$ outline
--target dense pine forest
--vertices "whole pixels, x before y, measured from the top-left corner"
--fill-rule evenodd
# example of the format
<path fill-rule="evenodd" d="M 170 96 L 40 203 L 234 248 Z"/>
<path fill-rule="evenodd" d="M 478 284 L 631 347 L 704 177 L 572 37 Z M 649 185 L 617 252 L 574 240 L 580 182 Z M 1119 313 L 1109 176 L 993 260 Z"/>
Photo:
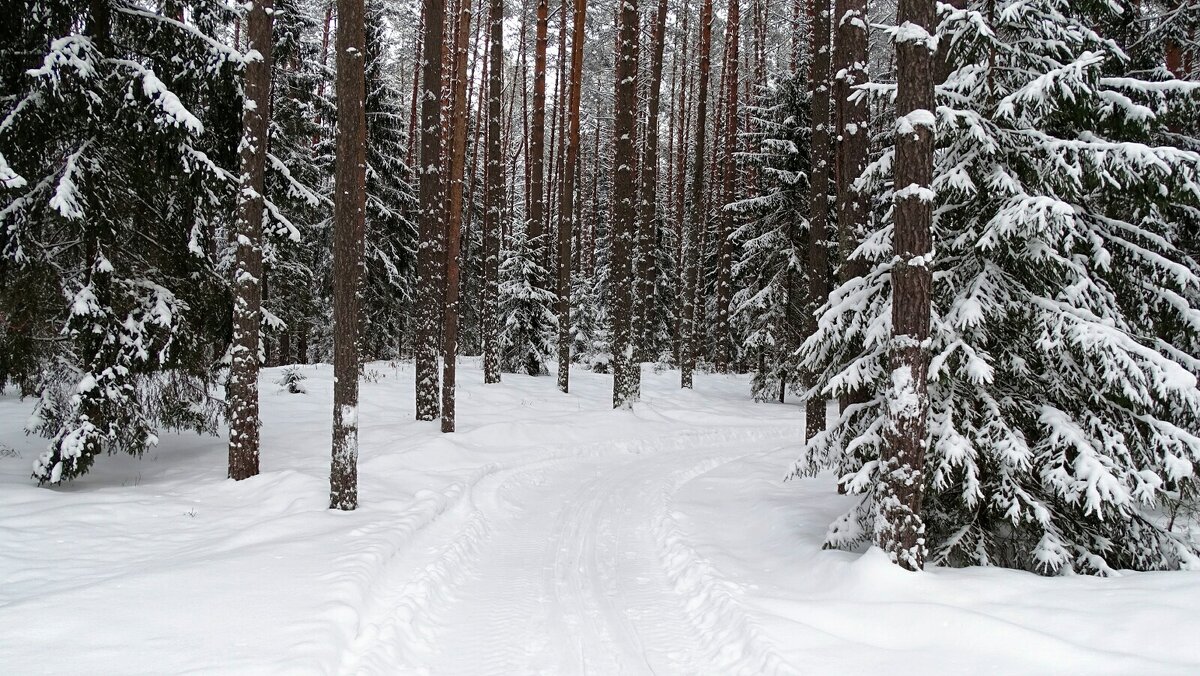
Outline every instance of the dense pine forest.
<path fill-rule="evenodd" d="M 804 432 L 789 441 L 793 465 L 776 468 L 786 488 L 817 475 L 850 506 L 828 526 L 824 546 L 852 550 L 875 544 L 900 568 L 1002 566 L 1049 575 L 1200 568 L 1196 472 L 1200 447 L 1200 5 L 1184 0 L 561 0 L 5 0 L 0 17 L 0 384 L 34 406 L 25 429 L 42 437 L 31 482 L 58 487 L 118 454 L 145 455 L 170 431 L 228 435 L 228 478 L 243 480 L 261 473 L 260 370 L 280 367 L 299 392 L 304 364 L 333 364 L 330 508 L 357 509 L 360 436 L 372 423 L 359 398 L 369 362 L 412 363 L 414 416 L 450 434 L 470 423 L 469 401 L 457 396 L 468 376 L 500 389 L 508 378 L 534 376 L 572 397 L 578 374 L 610 374 L 612 407 L 638 411 L 644 373 L 671 373 L 678 388 L 704 388 L 696 374 L 746 374 L 746 400 L 803 403 Z M 462 357 L 481 357 L 481 371 L 458 372 Z"/>

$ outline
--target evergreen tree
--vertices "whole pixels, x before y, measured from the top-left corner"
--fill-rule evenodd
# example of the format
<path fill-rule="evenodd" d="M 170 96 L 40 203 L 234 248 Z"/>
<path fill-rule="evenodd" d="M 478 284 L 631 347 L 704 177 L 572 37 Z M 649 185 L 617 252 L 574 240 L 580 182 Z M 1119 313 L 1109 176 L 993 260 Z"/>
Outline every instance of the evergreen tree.
<path fill-rule="evenodd" d="M 1200 566 L 1195 543 L 1168 528 L 1156 507 L 1190 485 L 1200 452 L 1200 392 L 1196 387 L 1200 350 L 1199 267 L 1178 246 L 1181 225 L 1192 221 L 1200 195 L 1200 155 L 1163 144 L 1164 120 L 1187 89 L 1130 73 L 1126 53 L 1094 29 L 1116 18 L 1112 3 L 1072 3 L 1065 0 L 998 0 L 994 12 L 955 9 L 943 17 L 941 40 L 953 69 L 939 93 L 934 232 L 933 275 L 924 520 L 931 561 L 951 565 L 1004 565 L 1050 573 L 1066 570 L 1104 574 L 1120 568 L 1157 569 Z M 836 395 L 861 387 L 872 393 L 863 404 L 846 407 L 831 429 L 811 440 L 796 468 L 799 475 L 832 466 L 848 490 L 864 495 L 861 503 L 831 526 L 828 543 L 845 548 L 870 537 L 875 526 L 892 367 L 886 354 L 891 335 L 892 219 L 890 212 L 858 251 L 871 271 L 832 292 L 814 336 L 802 347 L 805 360 L 819 375 L 819 388 Z M 864 188 L 890 195 L 891 149 L 867 169 Z"/>
<path fill-rule="evenodd" d="M 797 388 L 801 385 L 795 351 L 801 341 L 801 312 L 805 305 L 807 247 L 805 235 L 808 228 L 808 181 L 810 136 L 807 81 L 797 71 L 766 87 L 760 95 L 761 102 L 750 111 L 756 130 L 750 137 L 759 150 L 742 154 L 741 160 L 757 169 L 762 185 L 759 195 L 733 203 L 726 207 L 750 218 L 733 235 L 740 244 L 741 255 L 733 269 L 738 290 L 732 301 L 734 333 L 739 337 L 742 356 L 754 369 L 751 394 L 757 401 L 781 400 L 785 387 Z"/>
<path fill-rule="evenodd" d="M 532 247 L 528 241 L 523 225 L 518 222 L 513 224 L 508 249 L 501 254 L 499 290 L 499 300 L 501 369 L 506 372 L 523 373 L 534 376 L 545 375 L 548 371 L 545 365 L 554 354 L 551 339 L 556 330 L 556 319 L 553 309 L 556 292 L 538 285 L 551 278 L 535 259 L 535 252 L 541 251 L 542 247 Z"/>
<path fill-rule="evenodd" d="M 229 339 L 229 287 L 216 268 L 234 206 L 236 146 L 240 133 L 240 54 L 225 44 L 234 5 L 176 0 L 158 6 L 124 0 L 96 0 L 87 3 L 33 0 L 8 4 L 0 48 L 0 157 L 0 276 L 2 380 L 12 380 L 38 399 L 36 429 L 51 438 L 50 449 L 35 461 L 34 477 L 53 484 L 85 472 L 100 452 L 141 453 L 156 443 L 159 427 L 214 431 L 221 406 L 209 393 Z"/>
<path fill-rule="evenodd" d="M 609 352 L 609 337 L 606 328 L 608 324 L 599 295 L 596 280 L 578 274 L 574 276 L 571 303 L 570 350 L 573 362 L 584 364 L 600 372 L 608 372 L 611 367 L 611 356 Z"/>

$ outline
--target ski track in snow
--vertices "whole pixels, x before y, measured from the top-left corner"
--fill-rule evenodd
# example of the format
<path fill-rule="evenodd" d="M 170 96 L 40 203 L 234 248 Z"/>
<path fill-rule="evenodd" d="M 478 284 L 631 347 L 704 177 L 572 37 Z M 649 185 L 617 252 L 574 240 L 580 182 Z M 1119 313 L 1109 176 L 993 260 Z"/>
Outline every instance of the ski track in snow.
<path fill-rule="evenodd" d="M 722 578 L 687 544 L 670 513 L 671 497 L 688 481 L 748 453 L 730 454 L 729 440 L 770 439 L 794 435 L 795 427 L 694 431 L 666 438 L 598 443 L 481 476 L 444 515 L 431 521 L 407 548 L 415 554 L 393 562 L 373 590 L 375 597 L 339 670 L 343 674 L 419 673 L 424 674 L 595 674 L 690 673 L 767 674 L 796 672 L 779 658 L 738 605 L 738 586 Z"/>

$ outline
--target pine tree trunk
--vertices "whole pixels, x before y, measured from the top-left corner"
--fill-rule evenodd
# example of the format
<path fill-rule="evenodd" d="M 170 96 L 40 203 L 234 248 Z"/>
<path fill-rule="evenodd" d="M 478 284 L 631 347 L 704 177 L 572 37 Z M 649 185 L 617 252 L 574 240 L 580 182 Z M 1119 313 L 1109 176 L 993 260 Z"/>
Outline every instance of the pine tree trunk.
<path fill-rule="evenodd" d="M 298 327 L 297 350 L 297 363 L 302 364 L 309 364 L 308 349 L 308 326 L 305 321 Z"/>
<path fill-rule="evenodd" d="M 832 159 L 832 141 L 830 131 L 831 24 L 829 0 L 809 0 L 812 35 L 811 43 L 813 52 L 810 70 L 810 88 L 812 104 L 812 131 L 810 201 L 808 243 L 808 285 L 802 329 L 804 339 L 816 332 L 815 312 L 827 299 L 830 288 L 830 272 L 827 244 L 829 225 L 829 207 L 828 200 Z M 826 410 L 823 396 L 815 395 L 806 402 L 806 441 L 826 429 Z M 813 374 L 804 372 L 806 390 L 814 386 Z"/>
<path fill-rule="evenodd" d="M 322 44 L 321 43 L 320 62 L 322 67 L 327 66 L 327 60 L 331 26 L 333 25 L 334 11 L 334 0 L 328 0 L 323 21 Z M 324 90 L 326 78 L 322 77 L 318 83 L 318 99 L 324 98 Z"/>
<path fill-rule="evenodd" d="M 839 278 L 842 283 L 866 273 L 864 261 L 849 258 L 860 242 L 866 228 L 867 208 L 865 197 L 854 188 L 854 184 L 867 165 L 869 112 L 865 98 L 851 99 L 855 86 L 866 82 L 867 43 L 866 0 L 837 0 L 835 14 L 837 21 L 835 27 L 834 71 L 837 75 L 833 86 L 837 124 L 837 169 L 835 179 L 837 191 L 836 214 L 840 259 Z M 867 391 L 854 391 L 839 398 L 842 408 L 865 399 Z"/>
<path fill-rule="evenodd" d="M 665 42 L 665 28 L 667 16 L 667 0 L 659 0 L 651 34 L 651 61 L 646 126 L 641 167 L 641 194 L 639 207 L 638 288 L 635 298 L 637 309 L 636 315 L 638 324 L 634 323 L 634 338 L 637 343 L 635 359 L 640 361 L 653 359 L 650 350 L 654 338 L 653 319 L 656 278 L 655 269 L 656 237 L 659 219 L 658 174 L 659 119 Z M 640 367 L 636 372 L 640 377 Z"/>
<path fill-rule="evenodd" d="M 278 358 L 274 343 L 270 335 L 263 334 L 260 327 L 261 364 L 271 368 L 279 365 Z M 261 291 L 260 302 L 260 308 L 266 306 L 270 297 L 270 283 L 271 275 L 269 267 L 261 262 L 259 266 L 260 272 L 259 278 Z M 270 105 L 265 117 L 270 118 Z"/>
<path fill-rule="evenodd" d="M 593 148 L 592 215 L 591 221 L 588 227 L 587 260 L 588 278 L 594 278 L 596 271 L 596 237 L 600 222 L 601 207 L 600 202 L 600 141 L 601 137 L 600 126 L 596 125 Z"/>
<path fill-rule="evenodd" d="M 866 0 L 836 0 L 834 71 L 838 74 L 834 84 L 834 93 L 837 116 L 837 217 L 839 244 L 842 253 L 841 280 L 845 281 L 864 273 L 862 261 L 851 261 L 849 257 L 857 246 L 865 230 L 867 212 L 865 199 L 852 187 L 867 165 L 869 111 L 865 98 L 851 99 L 855 86 L 866 83 L 867 41 Z"/>
<path fill-rule="evenodd" d="M 527 160 L 530 166 L 529 205 L 526 232 L 530 242 L 530 254 L 533 260 L 544 267 L 546 263 L 545 213 L 544 209 L 546 83 L 548 35 L 548 0 L 538 0 L 537 9 L 534 66 L 533 103 L 529 134 L 529 154 Z M 544 287 L 547 280 L 538 279 L 538 285 Z M 530 375 L 539 375 L 531 369 Z"/>
<path fill-rule="evenodd" d="M 680 110 L 676 148 L 675 224 L 676 245 L 675 260 L 677 290 L 672 342 L 674 364 L 682 366 L 682 333 L 683 311 L 686 304 L 683 290 L 686 286 L 687 267 L 684 256 L 689 214 L 685 208 L 688 183 L 687 142 L 691 125 L 693 75 L 695 70 L 693 63 L 688 57 L 689 52 L 690 32 L 688 24 L 690 4 L 685 0 L 681 32 L 681 47 L 679 59 L 684 64 L 680 75 L 679 96 L 676 103 Z"/>
<path fill-rule="evenodd" d="M 420 97 L 420 86 L 422 71 L 419 63 L 414 65 L 410 101 L 410 111 L 408 128 L 410 132 L 407 142 L 406 159 L 406 164 L 410 167 L 414 166 L 417 139 L 419 135 L 416 131 L 417 127 L 418 104 Z M 415 47 L 415 53 L 420 54 L 423 48 L 422 42 L 424 37 L 425 13 L 425 8 L 422 4 L 417 31 L 417 43 Z"/>
<path fill-rule="evenodd" d="M 450 117 L 452 123 L 449 171 L 449 199 L 446 205 L 448 212 L 444 217 L 447 223 L 445 264 L 446 268 L 446 280 L 444 301 L 441 427 L 443 434 L 455 431 L 455 395 L 459 324 L 460 266 L 461 227 L 463 220 L 463 198 L 465 178 L 467 119 L 467 61 L 471 19 L 471 0 L 455 0 L 458 7 L 458 14 L 452 81 L 452 111 Z"/>
<path fill-rule="evenodd" d="M 733 213 L 723 207 L 733 201 L 736 172 L 736 141 L 738 133 L 739 51 L 740 6 L 738 0 L 728 0 L 727 21 L 725 43 L 725 75 L 726 89 L 724 147 L 722 172 L 723 176 L 720 225 L 716 245 L 718 256 L 716 295 L 716 310 L 714 364 L 716 371 L 723 373 L 728 371 L 730 359 L 729 306 L 731 301 L 733 252 L 730 236 L 733 228 Z"/>
<path fill-rule="evenodd" d="M 496 310 L 498 299 L 498 274 L 502 218 L 504 201 L 504 155 L 501 138 L 501 123 L 503 84 L 503 24 L 504 0 L 490 0 L 490 45 L 492 66 L 489 74 L 488 97 L 487 152 L 485 187 L 484 258 L 484 302 L 482 307 L 484 383 L 500 383 L 499 325 Z"/>
<path fill-rule="evenodd" d="M 639 398 L 638 381 L 631 372 L 637 367 L 632 350 L 633 300 L 636 264 L 633 258 L 637 224 L 636 154 L 634 137 L 636 122 L 639 24 L 640 20 L 636 0 L 622 0 L 618 14 L 618 43 L 614 74 L 615 84 L 614 124 L 613 211 L 611 233 L 610 277 L 614 298 L 612 317 L 613 391 L 613 408 L 627 407 Z"/>
<path fill-rule="evenodd" d="M 364 0 L 338 0 L 338 16 L 336 36 L 337 98 L 336 174 L 335 178 L 333 276 L 334 365 L 333 431 L 330 505 L 331 509 L 352 510 L 357 507 L 357 486 L 359 367 L 357 350 L 359 277 L 361 272 L 364 229 L 366 189 L 365 56 Z"/>
<path fill-rule="evenodd" d="M 437 361 L 438 351 L 438 319 L 443 298 L 439 282 L 443 264 L 441 256 L 441 176 L 442 132 L 441 97 L 445 9 L 443 0 L 423 0 L 425 19 L 425 34 L 423 40 L 423 74 L 422 79 L 419 202 L 420 209 L 416 293 L 418 300 L 417 330 L 414 344 L 416 379 L 416 419 L 433 421 L 439 414 Z"/>
<path fill-rule="evenodd" d="M 555 80 L 555 96 L 550 142 L 550 162 L 547 174 L 545 202 L 546 224 L 545 231 L 554 235 L 547 237 L 547 259 L 552 264 L 557 258 L 557 251 L 553 243 L 557 241 L 557 227 L 561 221 L 561 215 L 556 220 L 557 210 L 561 205 L 557 202 L 561 200 L 562 166 L 565 160 L 566 131 L 565 124 L 565 115 L 567 103 L 566 81 L 567 75 L 567 18 L 568 6 L 566 0 L 561 0 L 560 6 L 558 51 Z"/>
<path fill-rule="evenodd" d="M 693 144 L 695 156 L 692 172 L 691 199 L 687 206 L 689 213 L 683 256 L 685 269 L 685 278 L 680 328 L 680 348 L 681 388 L 692 388 L 697 349 L 696 323 L 701 239 L 706 228 L 705 193 L 705 171 L 706 119 L 709 80 L 713 11 L 712 0 L 703 0 L 703 7 L 700 19 L 698 89 L 695 114 L 696 128 Z"/>
<path fill-rule="evenodd" d="M 661 228 L 665 230 L 668 226 L 673 229 L 676 223 L 674 205 L 674 200 L 676 180 L 675 147 L 676 127 L 680 111 L 678 91 L 680 61 L 678 31 L 675 31 L 673 37 L 672 65 L 669 85 L 667 91 L 667 100 L 669 104 L 667 143 L 665 158 L 666 175 L 664 183 L 665 197 L 663 201 L 663 211 L 661 217 Z M 662 271 L 658 272 L 660 279 Z"/>
<path fill-rule="evenodd" d="M 237 220 L 235 224 L 236 248 L 233 276 L 233 337 L 227 394 L 229 427 L 228 476 L 239 481 L 259 473 L 259 382 L 263 262 L 262 249 L 262 221 L 273 38 L 272 31 L 272 0 L 257 0 L 251 5 L 247 26 L 248 48 L 259 51 L 263 58 L 247 63 L 245 74 L 245 97 L 252 105 L 245 106 L 243 114 L 243 139 L 240 147 L 241 183 Z"/>
<path fill-rule="evenodd" d="M 925 553 L 925 528 L 922 512 L 928 407 L 927 381 L 929 361 L 927 344 L 930 327 L 932 274 L 930 266 L 932 209 L 934 196 L 931 188 L 934 150 L 934 53 L 935 3 L 931 0 L 900 0 L 897 23 L 911 26 L 896 42 L 898 75 L 895 186 L 894 266 L 892 274 L 892 338 L 888 353 L 892 369 L 886 448 L 881 459 L 878 503 L 883 526 L 877 529 L 877 544 L 900 566 L 913 571 L 923 568 Z"/>
<path fill-rule="evenodd" d="M 582 88 L 583 51 L 585 39 L 586 0 L 575 0 L 574 5 L 572 33 L 570 90 L 567 114 L 568 132 L 560 209 L 558 241 L 558 284 L 557 315 L 559 324 L 558 339 L 558 388 L 564 393 L 569 392 L 570 342 L 571 244 L 576 227 L 575 190 L 579 159 L 580 131 L 580 112 Z"/>
<path fill-rule="evenodd" d="M 291 344 L 291 336 L 290 331 L 286 330 L 280 333 L 278 353 L 278 360 L 280 365 L 289 365 L 293 363 L 292 359 Z"/>

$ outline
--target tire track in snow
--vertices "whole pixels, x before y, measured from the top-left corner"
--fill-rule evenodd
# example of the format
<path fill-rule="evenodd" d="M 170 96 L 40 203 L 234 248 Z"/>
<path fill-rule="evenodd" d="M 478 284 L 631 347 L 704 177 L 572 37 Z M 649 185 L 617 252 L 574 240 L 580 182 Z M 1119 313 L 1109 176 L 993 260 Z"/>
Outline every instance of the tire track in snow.
<path fill-rule="evenodd" d="M 401 668 L 416 671 L 415 658 L 432 651 L 440 609 L 456 602 L 456 592 L 471 576 L 478 563 L 480 551 L 492 534 L 493 525 L 482 507 L 497 508 L 496 494 L 503 486 L 517 477 L 536 471 L 537 466 L 558 461 L 552 459 L 507 469 L 493 465 L 486 467 L 460 494 L 454 510 L 457 517 L 428 521 L 420 536 L 411 540 L 407 555 L 393 561 L 374 587 L 379 592 L 372 597 L 351 647 L 343 659 L 340 674 L 390 674 Z M 422 548 L 432 555 L 425 560 L 412 561 Z"/>
<path fill-rule="evenodd" d="M 692 653 L 697 649 L 686 632 L 681 631 L 683 616 L 671 616 L 669 598 L 662 598 L 668 586 L 645 566 L 653 561 L 643 554 L 647 544 L 638 528 L 620 530 L 617 524 L 635 523 L 643 510 L 637 494 L 640 487 L 629 468 L 646 464 L 643 460 L 618 467 L 619 473 L 603 467 L 583 487 L 557 520 L 552 541 L 557 551 L 553 561 L 555 600 L 571 627 L 578 673 L 621 673 L 630 666 L 652 673 L 666 669 L 679 672 L 682 666 L 676 652 Z"/>
<path fill-rule="evenodd" d="M 799 674 L 800 670 L 782 658 L 744 608 L 740 600 L 742 590 L 741 586 L 722 577 L 716 569 L 691 546 L 671 507 L 676 494 L 691 481 L 724 465 L 755 454 L 751 453 L 702 463 L 684 472 L 677 473 L 661 495 L 661 509 L 655 527 L 663 567 L 675 590 L 685 602 L 685 609 L 703 644 L 707 646 L 705 657 L 723 673 L 749 676 Z"/>
<path fill-rule="evenodd" d="M 398 518 L 375 522 L 356 529 L 349 534 L 359 542 L 352 552 L 334 559 L 338 572 L 329 574 L 335 585 L 346 591 L 335 595 L 341 599 L 332 610 L 332 619 L 343 638 L 341 645 L 351 647 L 342 653 L 338 670 L 344 674 L 358 664 L 356 647 L 375 636 L 389 635 L 397 629 L 395 620 L 378 612 L 379 600 L 375 590 L 401 589 L 394 580 L 403 559 L 429 528 L 456 511 L 469 496 L 473 486 L 500 470 L 495 464 L 480 467 L 465 483 L 452 483 L 440 492 L 420 491 L 414 495 L 413 506 Z"/>
<path fill-rule="evenodd" d="M 721 631 L 694 610 L 714 606 L 725 612 L 737 610 L 714 589 L 714 574 L 700 587 L 683 583 L 679 544 L 669 526 L 668 500 L 689 480 L 739 456 L 696 461 L 697 449 L 797 435 L 795 426 L 732 427 L 724 426 L 653 438 L 598 442 L 574 447 L 541 447 L 533 450 L 529 461 L 507 468 L 485 467 L 465 486 L 454 491 L 456 499 L 419 527 L 419 535 L 407 539 L 409 551 L 392 557 L 371 585 L 370 601 L 358 621 L 356 636 L 342 660 L 340 673 L 563 673 L 568 664 L 582 673 L 618 673 L 628 669 L 650 673 L 702 673 L 704 663 L 738 666 L 728 651 L 705 651 L 695 639 L 736 639 L 746 655 L 773 655 L 773 651 L 753 646 L 761 641 L 748 621 L 734 620 L 735 630 Z M 558 480 L 544 492 L 548 468 L 572 463 L 596 465 L 597 476 L 582 483 Z M 463 618 L 453 616 L 460 606 L 470 607 L 480 596 L 491 597 L 467 641 L 454 641 L 463 634 Z M 612 516 L 614 511 L 645 522 L 619 540 Z M 525 504 L 524 510 L 505 509 L 506 491 Z M 781 674 L 776 657 L 756 662 Z M 566 640 L 582 631 L 597 644 Z M 693 549 L 689 570 L 701 564 Z M 629 548 L 635 534 L 643 551 Z M 454 672 L 449 662 L 459 662 L 465 668 Z M 588 462 L 598 460 L 625 460 L 613 464 Z M 487 572 L 509 571 L 496 579 Z M 549 500 L 536 504 L 539 491 Z M 679 473 L 679 464 L 693 466 Z M 572 643 L 574 654 L 563 652 Z M 677 598 L 680 593 L 700 598 Z"/>

